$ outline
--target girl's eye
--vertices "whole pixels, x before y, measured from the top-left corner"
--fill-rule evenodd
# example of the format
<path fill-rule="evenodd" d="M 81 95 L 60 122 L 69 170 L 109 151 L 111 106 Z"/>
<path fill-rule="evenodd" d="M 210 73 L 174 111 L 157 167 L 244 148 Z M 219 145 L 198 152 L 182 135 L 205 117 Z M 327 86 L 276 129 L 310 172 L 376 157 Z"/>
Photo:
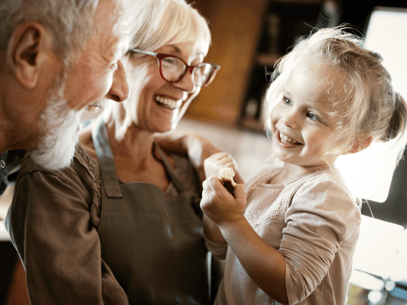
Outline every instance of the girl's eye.
<path fill-rule="evenodd" d="M 309 111 L 306 115 L 308 118 L 314 121 L 322 122 L 320 118 L 314 114 L 310 112 Z"/>
<path fill-rule="evenodd" d="M 282 97 L 284 98 L 282 100 L 284 104 L 288 105 L 292 105 L 292 103 L 290 99 L 286 97 Z"/>

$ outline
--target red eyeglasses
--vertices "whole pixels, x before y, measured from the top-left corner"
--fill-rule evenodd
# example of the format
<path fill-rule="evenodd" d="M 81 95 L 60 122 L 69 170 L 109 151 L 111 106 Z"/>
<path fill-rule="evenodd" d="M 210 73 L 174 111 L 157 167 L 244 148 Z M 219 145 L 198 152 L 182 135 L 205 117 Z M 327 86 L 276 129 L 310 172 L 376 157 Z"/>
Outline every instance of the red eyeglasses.
<path fill-rule="evenodd" d="M 173 55 L 140 50 L 136 49 L 129 49 L 129 51 L 148 55 L 156 57 L 158 62 L 161 77 L 166 81 L 171 83 L 175 83 L 180 81 L 185 75 L 189 71 L 193 77 L 194 83 L 196 86 L 200 86 L 204 87 L 209 85 L 212 82 L 220 68 L 220 66 L 216 64 L 210 63 L 201 63 L 197 65 L 193 66 L 189 66 L 184 60 L 178 57 Z"/>

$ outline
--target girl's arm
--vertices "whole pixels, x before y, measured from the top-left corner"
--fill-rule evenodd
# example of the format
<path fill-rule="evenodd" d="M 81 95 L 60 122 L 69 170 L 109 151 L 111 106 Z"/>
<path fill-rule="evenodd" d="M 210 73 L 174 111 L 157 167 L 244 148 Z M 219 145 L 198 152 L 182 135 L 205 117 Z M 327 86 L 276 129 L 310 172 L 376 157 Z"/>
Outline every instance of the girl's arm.
<path fill-rule="evenodd" d="M 212 242 L 218 244 L 225 244 L 227 243 L 222 234 L 217 224 L 210 219 L 209 217 L 204 214 L 203 216 L 204 232 L 206 238 Z"/>
<path fill-rule="evenodd" d="M 225 240 L 232 249 L 247 273 L 251 278 L 264 292 L 277 301 L 283 304 L 288 304 L 287 292 L 285 286 L 285 260 L 282 254 L 277 250 L 268 244 L 256 233 L 247 220 L 243 213 L 246 203 L 246 196 L 243 185 L 238 184 L 235 189 L 235 198 L 232 197 L 224 188 L 216 177 L 210 177 L 204 183 L 203 197 L 201 203 L 201 207 L 204 212 L 213 222 L 217 224 Z"/>

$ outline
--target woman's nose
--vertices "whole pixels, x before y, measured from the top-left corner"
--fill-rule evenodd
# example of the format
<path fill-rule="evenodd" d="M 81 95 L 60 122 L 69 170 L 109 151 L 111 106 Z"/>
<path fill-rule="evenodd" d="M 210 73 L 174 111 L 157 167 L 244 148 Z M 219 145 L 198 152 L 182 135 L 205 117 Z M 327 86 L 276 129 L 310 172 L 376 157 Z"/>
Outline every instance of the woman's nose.
<path fill-rule="evenodd" d="M 116 70 L 113 75 L 113 80 L 112 85 L 106 97 L 117 102 L 121 102 L 127 99 L 129 95 L 129 90 L 125 69 L 120 59 L 117 64 L 118 65 Z"/>
<path fill-rule="evenodd" d="M 179 88 L 188 93 L 192 93 L 196 91 L 197 87 L 195 84 L 194 77 L 194 71 L 187 70 L 186 74 L 183 77 L 179 82 L 175 83 L 173 83 L 173 85 Z"/>

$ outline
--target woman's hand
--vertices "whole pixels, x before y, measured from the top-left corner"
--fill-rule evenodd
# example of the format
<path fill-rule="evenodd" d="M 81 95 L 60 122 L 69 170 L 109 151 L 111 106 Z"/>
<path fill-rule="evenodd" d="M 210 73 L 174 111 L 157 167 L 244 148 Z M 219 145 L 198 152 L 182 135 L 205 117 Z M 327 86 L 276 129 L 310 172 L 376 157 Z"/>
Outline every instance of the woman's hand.
<path fill-rule="evenodd" d="M 220 151 L 220 150 L 213 145 L 210 141 L 194 132 L 186 132 L 174 131 L 174 132 L 163 134 L 156 134 L 155 139 L 156 143 L 162 148 L 167 151 L 172 152 L 183 154 L 187 154 L 192 163 L 197 170 L 200 177 L 201 181 L 205 181 L 205 175 L 203 167 L 204 160 L 210 156 Z"/>
<path fill-rule="evenodd" d="M 220 152 L 212 155 L 208 158 L 204 160 L 204 165 L 205 177 L 207 178 L 211 176 L 219 176 L 220 172 L 220 170 L 224 167 L 229 167 L 233 169 L 236 174 L 237 168 L 237 166 L 235 161 L 234 160 L 228 153 L 224 152 Z"/>
<path fill-rule="evenodd" d="M 244 210 L 246 206 L 246 195 L 243 184 L 237 184 L 235 190 L 235 198 L 230 194 L 220 182 L 218 178 L 213 175 L 203 182 L 203 188 L 201 204 L 200 205 L 202 210 L 209 218 L 220 226 L 229 224 L 244 218 Z"/>

